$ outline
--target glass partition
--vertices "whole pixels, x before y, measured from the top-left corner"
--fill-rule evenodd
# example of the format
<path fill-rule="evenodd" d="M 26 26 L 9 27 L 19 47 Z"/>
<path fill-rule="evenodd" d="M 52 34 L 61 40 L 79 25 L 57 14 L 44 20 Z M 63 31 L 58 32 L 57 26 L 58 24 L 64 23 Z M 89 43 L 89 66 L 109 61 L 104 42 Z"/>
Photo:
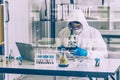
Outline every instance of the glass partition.
<path fill-rule="evenodd" d="M 54 30 L 55 28 L 55 24 L 54 26 L 55 22 L 54 17 L 56 15 L 52 14 L 53 12 L 53 8 L 55 8 L 54 5 L 55 4 L 54 0 L 31 0 L 30 5 L 30 18 L 31 30 L 31 34 L 32 38 L 31 36 L 32 43 L 37 43 L 43 45 L 54 44 L 54 40 L 55 36 L 54 36 L 55 34 L 55 30 Z"/>

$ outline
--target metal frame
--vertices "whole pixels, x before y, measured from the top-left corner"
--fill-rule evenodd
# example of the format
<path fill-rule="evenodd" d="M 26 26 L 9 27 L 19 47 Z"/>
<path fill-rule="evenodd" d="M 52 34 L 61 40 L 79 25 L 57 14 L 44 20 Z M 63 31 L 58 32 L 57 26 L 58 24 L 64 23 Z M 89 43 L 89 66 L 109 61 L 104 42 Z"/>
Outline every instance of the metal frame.
<path fill-rule="evenodd" d="M 116 74 L 116 80 L 120 80 L 119 79 L 119 68 L 117 69 L 115 73 L 105 72 L 88 72 L 84 71 L 86 72 L 82 71 L 74 71 L 60 70 L 52 70 L 38 69 L 23 68 L 14 68 L 8 67 L 10 68 L 5 67 L 1 67 L 0 69 L 0 73 L 7 73 L 22 74 L 28 74 L 41 75 L 45 75 L 54 76 L 54 79 L 55 80 L 56 80 L 56 77 L 55 76 L 67 76 L 82 77 L 87 77 L 91 80 L 92 80 L 92 77 L 99 78 L 104 78 L 104 80 L 109 80 L 108 76 L 111 76 L 112 76 L 111 78 L 113 79 L 111 80 L 115 80 L 115 79 L 112 75 L 115 75 Z"/>

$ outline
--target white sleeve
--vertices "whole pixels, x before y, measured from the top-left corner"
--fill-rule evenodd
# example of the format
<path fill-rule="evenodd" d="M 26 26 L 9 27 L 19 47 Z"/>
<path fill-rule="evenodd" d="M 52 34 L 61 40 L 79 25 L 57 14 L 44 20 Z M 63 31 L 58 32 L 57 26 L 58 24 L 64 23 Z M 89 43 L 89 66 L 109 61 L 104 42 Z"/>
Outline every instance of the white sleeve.
<path fill-rule="evenodd" d="M 87 50 L 88 52 L 88 56 L 86 57 L 91 58 L 107 58 L 108 56 L 107 46 L 102 37 L 100 32 L 98 31 L 97 30 L 94 34 L 94 41 L 93 39 L 94 43 L 93 41 L 93 46 L 91 50 Z"/>

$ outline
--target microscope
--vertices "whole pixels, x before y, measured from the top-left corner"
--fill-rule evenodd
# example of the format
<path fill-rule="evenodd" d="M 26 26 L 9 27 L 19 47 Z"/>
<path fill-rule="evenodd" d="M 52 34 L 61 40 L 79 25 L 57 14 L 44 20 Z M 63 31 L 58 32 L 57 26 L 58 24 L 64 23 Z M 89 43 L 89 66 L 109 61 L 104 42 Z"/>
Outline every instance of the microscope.
<path fill-rule="evenodd" d="M 73 48 L 77 46 L 76 39 L 75 35 L 73 34 L 73 30 L 74 29 L 70 28 L 70 34 L 68 38 L 68 46 L 69 48 Z"/>
<path fill-rule="evenodd" d="M 68 42 L 66 47 L 64 48 L 69 51 L 70 51 L 71 54 L 72 52 L 72 51 L 76 49 L 77 47 L 76 37 L 73 32 L 73 30 L 74 29 L 70 28 L 70 34 L 68 38 L 68 39 L 67 43 Z"/>
<path fill-rule="evenodd" d="M 73 32 L 73 28 L 70 28 L 70 34 L 67 39 L 67 45 L 66 46 L 62 45 L 58 47 L 58 50 L 64 49 L 69 51 L 73 50 L 77 48 L 77 44 L 76 37 Z"/>
<path fill-rule="evenodd" d="M 62 45 L 58 47 L 57 46 L 58 50 L 64 50 L 62 49 L 69 51 L 71 55 L 73 52 L 77 47 L 77 45 L 76 36 L 74 35 L 73 28 L 70 28 L 70 34 L 67 39 L 67 45 L 66 46 Z"/>

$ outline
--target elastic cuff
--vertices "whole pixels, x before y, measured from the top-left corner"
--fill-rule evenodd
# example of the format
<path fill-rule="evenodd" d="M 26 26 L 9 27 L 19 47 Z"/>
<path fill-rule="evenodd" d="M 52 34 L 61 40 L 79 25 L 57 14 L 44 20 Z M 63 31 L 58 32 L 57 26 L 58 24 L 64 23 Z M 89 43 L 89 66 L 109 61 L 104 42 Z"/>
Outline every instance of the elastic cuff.
<path fill-rule="evenodd" d="M 87 50 L 87 56 L 88 58 L 92 56 L 91 52 Z"/>

